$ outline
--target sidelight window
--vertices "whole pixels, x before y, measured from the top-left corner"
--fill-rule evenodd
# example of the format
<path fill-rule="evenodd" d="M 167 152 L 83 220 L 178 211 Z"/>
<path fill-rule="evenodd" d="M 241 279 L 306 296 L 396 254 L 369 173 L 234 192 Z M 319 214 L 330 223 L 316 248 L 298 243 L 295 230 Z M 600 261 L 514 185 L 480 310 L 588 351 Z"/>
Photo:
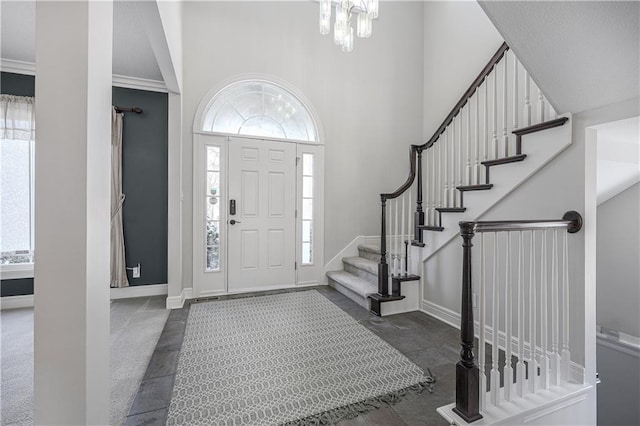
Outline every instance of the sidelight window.
<path fill-rule="evenodd" d="M 206 149 L 206 185 L 204 197 L 205 197 L 206 218 L 205 240 L 206 244 L 206 257 L 205 266 L 207 272 L 220 270 L 220 202 L 221 198 L 220 189 L 220 147 L 208 145 Z"/>

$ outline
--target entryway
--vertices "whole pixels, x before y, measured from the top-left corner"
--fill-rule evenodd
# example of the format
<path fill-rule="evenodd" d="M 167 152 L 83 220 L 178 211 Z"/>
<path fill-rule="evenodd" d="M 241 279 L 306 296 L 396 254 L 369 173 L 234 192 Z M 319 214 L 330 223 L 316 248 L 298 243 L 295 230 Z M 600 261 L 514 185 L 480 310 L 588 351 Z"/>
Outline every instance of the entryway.
<path fill-rule="evenodd" d="M 244 79 L 211 91 L 202 101 L 194 119 L 193 158 L 193 297 L 200 297 L 316 285 L 322 283 L 323 253 L 323 147 L 320 129 L 308 103 L 300 92 L 283 82 L 276 82 L 271 78 Z"/>

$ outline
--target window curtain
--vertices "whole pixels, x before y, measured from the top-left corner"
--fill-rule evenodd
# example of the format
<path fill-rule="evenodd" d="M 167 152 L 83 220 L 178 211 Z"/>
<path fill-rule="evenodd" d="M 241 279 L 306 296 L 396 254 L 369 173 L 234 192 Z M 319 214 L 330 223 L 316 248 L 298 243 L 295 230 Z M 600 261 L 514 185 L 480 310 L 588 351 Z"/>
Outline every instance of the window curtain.
<path fill-rule="evenodd" d="M 125 287 L 129 286 L 126 271 L 125 251 L 122 214 L 122 207 L 126 196 L 122 192 L 122 142 L 123 114 L 116 112 L 115 108 L 112 108 L 112 120 L 111 169 L 112 173 L 111 178 L 111 254 L 110 258 L 111 270 L 111 287 Z"/>
<path fill-rule="evenodd" d="M 33 239 L 32 214 L 33 156 L 35 133 L 35 124 L 34 97 L 28 97 L 0 94 L 0 189 L 0 255 L 0 262 L 4 264 L 24 264 L 33 262 Z"/>
<path fill-rule="evenodd" d="M 35 123 L 34 98 L 2 94 L 0 97 L 0 139 L 31 141 L 35 140 Z"/>

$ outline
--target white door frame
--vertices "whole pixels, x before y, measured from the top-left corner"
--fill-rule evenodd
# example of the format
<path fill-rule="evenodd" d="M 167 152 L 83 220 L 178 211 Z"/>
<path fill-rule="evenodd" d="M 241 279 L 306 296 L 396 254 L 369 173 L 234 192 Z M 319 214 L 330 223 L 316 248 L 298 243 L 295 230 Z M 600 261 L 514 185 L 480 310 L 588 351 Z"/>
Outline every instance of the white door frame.
<path fill-rule="evenodd" d="M 298 212 L 296 219 L 296 260 L 297 266 L 295 287 L 321 285 L 324 260 L 324 146 L 320 144 L 271 138 L 255 137 L 240 135 L 232 135 L 209 132 L 193 132 L 193 258 L 193 297 L 205 297 L 229 294 L 227 245 L 228 219 L 227 210 L 229 201 L 228 194 L 228 146 L 230 137 L 236 137 L 296 144 L 296 156 L 301 159 L 304 154 L 313 155 L 314 165 L 313 244 L 313 258 L 310 264 L 302 264 L 302 242 L 301 238 L 302 218 L 302 167 L 301 160 L 297 161 L 296 177 L 297 183 L 296 205 Z M 205 150 L 208 145 L 219 146 L 221 151 L 220 212 L 220 239 L 221 243 L 220 258 L 220 271 L 205 272 L 204 214 L 205 204 L 204 192 L 205 172 Z"/>

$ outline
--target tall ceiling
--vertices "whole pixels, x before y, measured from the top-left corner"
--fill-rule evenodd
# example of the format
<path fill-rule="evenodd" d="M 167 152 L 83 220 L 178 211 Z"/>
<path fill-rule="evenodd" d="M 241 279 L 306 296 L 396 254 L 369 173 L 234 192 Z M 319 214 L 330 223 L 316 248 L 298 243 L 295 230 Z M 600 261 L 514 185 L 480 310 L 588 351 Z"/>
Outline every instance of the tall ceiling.
<path fill-rule="evenodd" d="M 139 21 L 131 1 L 114 1 L 113 31 L 113 74 L 159 81 L 163 79 L 144 27 Z M 2 0 L 0 5 L 1 9 L 1 32 L 0 57 L 4 59 L 16 60 L 31 63 L 35 63 L 35 1 L 31 0 L 13 1 Z"/>
<path fill-rule="evenodd" d="M 480 0 L 480 5 L 558 111 L 575 113 L 640 97 L 640 1 L 494 1 Z"/>

